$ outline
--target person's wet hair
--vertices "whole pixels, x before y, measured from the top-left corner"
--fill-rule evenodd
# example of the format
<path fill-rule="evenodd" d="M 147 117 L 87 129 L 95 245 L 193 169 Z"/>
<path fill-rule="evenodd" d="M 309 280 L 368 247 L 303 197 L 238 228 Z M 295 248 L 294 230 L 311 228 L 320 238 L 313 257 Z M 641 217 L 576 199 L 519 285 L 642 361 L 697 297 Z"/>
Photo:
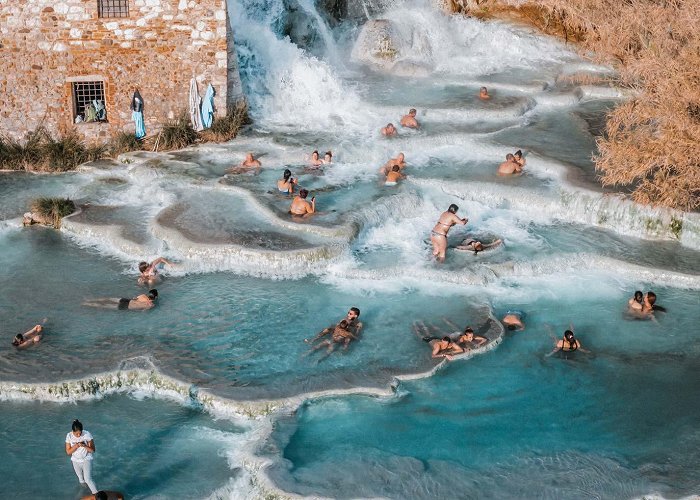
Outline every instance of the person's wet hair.
<path fill-rule="evenodd" d="M 517 150 L 514 154 L 514 156 L 518 157 L 522 157 L 522 152 L 521 150 Z"/>
<path fill-rule="evenodd" d="M 24 338 L 22 334 L 20 333 L 18 333 L 15 337 L 12 342 L 13 345 L 21 345 L 21 344 L 24 340 Z"/>
<path fill-rule="evenodd" d="M 315 153 L 315 155 L 319 155 L 319 154 L 318 150 L 314 150 L 312 153 L 312 157 Z"/>
<path fill-rule="evenodd" d="M 416 114 L 417 112 L 418 111 L 414 108 L 412 108 L 409 110 L 409 114 Z"/>
<path fill-rule="evenodd" d="M 351 307 L 350 310 L 351 311 L 355 312 L 358 318 L 360 315 L 360 309 L 356 307 Z"/>
<path fill-rule="evenodd" d="M 81 422 L 77 419 L 75 419 L 72 423 L 72 431 L 78 431 L 82 432 L 83 430 L 83 426 Z"/>
<path fill-rule="evenodd" d="M 648 302 L 653 306 L 656 300 L 656 295 L 654 292 L 650 291 L 648 293 L 647 291 L 647 296 Z"/>
<path fill-rule="evenodd" d="M 150 289 L 148 293 L 149 298 L 152 300 L 156 299 L 158 297 L 158 293 L 157 289 Z"/>
<path fill-rule="evenodd" d="M 328 156 L 332 157 L 333 155 L 331 151 L 327 151 L 324 156 Z"/>
<path fill-rule="evenodd" d="M 289 169 L 285 169 L 284 174 L 283 172 L 283 177 L 286 183 L 288 181 L 292 174 L 290 170 Z"/>
<path fill-rule="evenodd" d="M 96 493 L 95 494 L 95 500 L 108 500 L 108 494 L 103 490 L 101 490 Z"/>
<path fill-rule="evenodd" d="M 573 331 L 569 330 L 566 330 L 564 333 L 564 337 L 567 341 L 572 342 L 570 341 L 574 340 L 574 335 Z"/>
<path fill-rule="evenodd" d="M 453 340 L 448 336 L 444 336 L 442 339 L 442 341 L 445 341 L 450 342 Z"/>
<path fill-rule="evenodd" d="M 141 273 L 145 272 L 148 267 L 148 263 L 144 261 L 143 261 L 138 264 L 138 268 Z"/>
<path fill-rule="evenodd" d="M 487 87 L 483 86 L 480 89 L 480 91 L 485 93 L 486 91 L 487 93 Z"/>
<path fill-rule="evenodd" d="M 385 128 L 394 128 L 394 127 L 393 123 L 388 123 Z"/>
<path fill-rule="evenodd" d="M 394 165 L 392 168 L 392 171 L 397 172 L 401 171 L 400 170 L 400 167 L 398 165 Z"/>
<path fill-rule="evenodd" d="M 299 192 L 299 197 L 303 199 L 305 199 L 308 195 L 309 193 L 307 189 L 301 189 Z"/>
<path fill-rule="evenodd" d="M 455 204 L 451 204 L 448 208 L 448 212 L 454 214 L 458 211 L 459 207 Z"/>
<path fill-rule="evenodd" d="M 640 303 L 643 301 L 643 292 L 638 290 L 634 292 L 634 300 Z"/>
<path fill-rule="evenodd" d="M 506 159 L 509 160 L 510 160 L 514 159 L 514 155 L 510 153 L 506 155 Z"/>
<path fill-rule="evenodd" d="M 467 326 L 464 330 L 464 333 L 474 333 L 474 332 L 471 326 Z"/>
<path fill-rule="evenodd" d="M 512 324 L 508 324 L 507 326 L 506 324 L 506 328 L 511 331 L 515 331 L 516 329 L 516 325 Z"/>

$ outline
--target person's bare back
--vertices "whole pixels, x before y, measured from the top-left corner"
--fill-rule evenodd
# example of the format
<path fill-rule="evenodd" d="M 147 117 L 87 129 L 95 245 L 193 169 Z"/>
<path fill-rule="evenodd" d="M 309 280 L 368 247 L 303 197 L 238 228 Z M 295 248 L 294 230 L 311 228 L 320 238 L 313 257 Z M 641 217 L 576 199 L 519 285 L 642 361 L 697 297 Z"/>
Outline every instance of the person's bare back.
<path fill-rule="evenodd" d="M 513 153 L 506 156 L 506 161 L 500 164 L 497 170 L 497 175 L 502 176 L 512 175 L 520 173 L 522 171 L 522 167 L 515 161 Z"/>
<path fill-rule="evenodd" d="M 401 119 L 400 124 L 402 127 L 418 129 L 420 126 L 415 117 L 417 113 L 416 109 L 411 108 L 406 116 L 405 114 Z"/>

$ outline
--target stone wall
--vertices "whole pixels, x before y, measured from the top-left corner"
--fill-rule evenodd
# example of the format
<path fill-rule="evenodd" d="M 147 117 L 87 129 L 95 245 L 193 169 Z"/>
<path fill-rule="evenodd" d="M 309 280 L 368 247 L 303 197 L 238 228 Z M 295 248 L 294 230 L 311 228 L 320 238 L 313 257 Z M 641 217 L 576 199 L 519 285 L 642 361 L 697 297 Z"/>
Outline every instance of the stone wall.
<path fill-rule="evenodd" d="M 217 115 L 225 114 L 227 101 L 241 97 L 240 81 L 228 23 L 225 0 L 128 0 L 129 16 L 125 18 L 98 18 L 98 0 L 0 0 L 0 132 L 17 138 L 43 124 L 52 132 L 65 131 L 72 127 L 89 139 L 107 140 L 117 130 L 133 130 L 130 106 L 133 91 L 138 88 L 145 102 L 144 111 L 148 135 L 152 134 L 165 121 L 188 107 L 189 81 L 195 75 L 202 97 L 209 82 L 214 86 Z M 73 80 L 104 80 L 107 123 L 74 123 Z"/>

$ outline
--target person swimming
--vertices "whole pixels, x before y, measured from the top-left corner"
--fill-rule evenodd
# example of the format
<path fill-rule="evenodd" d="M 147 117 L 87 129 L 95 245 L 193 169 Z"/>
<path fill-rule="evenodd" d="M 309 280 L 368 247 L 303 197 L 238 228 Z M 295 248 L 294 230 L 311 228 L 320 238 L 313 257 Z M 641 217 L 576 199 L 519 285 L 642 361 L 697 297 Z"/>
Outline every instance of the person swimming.
<path fill-rule="evenodd" d="M 485 100 L 489 100 L 491 97 L 488 93 L 487 87 L 483 86 L 480 88 L 479 97 L 480 99 Z"/>
<path fill-rule="evenodd" d="M 323 164 L 331 164 L 333 155 L 331 151 L 329 149 L 324 155 L 324 157 L 322 161 Z"/>
<path fill-rule="evenodd" d="M 171 266 L 173 264 L 162 257 L 159 257 L 150 263 L 143 261 L 138 264 L 140 275 L 137 282 L 142 285 L 152 285 L 160 280 L 158 266 L 163 265 Z"/>
<path fill-rule="evenodd" d="M 522 169 L 519 163 L 515 161 L 515 156 L 510 153 L 506 155 L 506 161 L 500 164 L 497 170 L 497 175 L 502 176 L 512 175 L 521 173 Z"/>
<path fill-rule="evenodd" d="M 520 331 L 526 329 L 523 321 L 524 317 L 524 313 L 520 311 L 508 311 L 504 316 L 501 321 L 508 330 L 513 331 Z"/>
<path fill-rule="evenodd" d="M 259 168 L 261 167 L 261 163 L 259 160 L 255 159 L 252 152 L 248 152 L 245 159 L 241 162 L 239 166 L 245 168 Z"/>
<path fill-rule="evenodd" d="M 298 196 L 294 198 L 290 207 L 289 213 L 293 215 L 302 216 L 310 215 L 315 213 L 315 196 L 311 198 L 311 202 L 308 202 L 306 199 L 309 193 L 308 190 L 302 188 L 299 192 Z"/>
<path fill-rule="evenodd" d="M 406 177 L 400 172 L 400 168 L 398 165 L 394 165 L 391 171 L 387 173 L 385 183 L 386 186 L 393 186 L 397 185 L 398 181 Z"/>
<path fill-rule="evenodd" d="M 416 129 L 420 128 L 420 125 L 416 119 L 417 112 L 415 108 L 411 108 L 408 113 L 408 114 L 403 116 L 400 121 L 400 125 L 403 127 Z"/>
<path fill-rule="evenodd" d="M 444 262 L 447 246 L 447 235 L 451 227 L 457 224 L 461 225 L 465 225 L 469 219 L 465 218 L 460 218 L 455 215 L 458 210 L 458 206 L 455 204 L 451 204 L 447 211 L 443 212 L 433 229 L 430 236 L 433 247 L 433 256 L 436 258 L 438 262 Z"/>
<path fill-rule="evenodd" d="M 277 181 L 277 187 L 279 192 L 287 194 L 292 194 L 294 190 L 294 185 L 297 184 L 297 180 L 295 178 L 291 177 L 292 173 L 289 169 L 285 169 L 283 173 L 283 178 Z"/>
<path fill-rule="evenodd" d="M 478 240 L 472 239 L 467 239 L 462 242 L 462 244 L 455 247 L 456 250 L 460 250 L 473 251 L 475 255 L 483 251 L 492 249 L 497 247 L 502 244 L 502 239 L 497 239 L 490 243 L 485 244 Z"/>
<path fill-rule="evenodd" d="M 390 137 L 395 136 L 398 134 L 397 130 L 393 124 L 394 123 L 388 123 L 385 127 L 381 128 L 381 134 L 384 136 Z"/>
<path fill-rule="evenodd" d="M 550 356 L 556 352 L 560 351 L 568 353 L 578 351 L 587 353 L 591 352 L 583 348 L 579 340 L 575 338 L 572 326 L 571 328 L 565 331 L 562 339 L 560 339 L 556 342 L 554 350 L 547 355 Z"/>
<path fill-rule="evenodd" d="M 405 159 L 405 155 L 403 153 L 399 153 L 396 158 L 392 158 L 387 161 L 380 169 L 381 174 L 386 176 L 390 172 L 394 166 L 399 166 L 399 169 L 402 170 L 406 167 Z"/>
<path fill-rule="evenodd" d="M 631 311 L 637 311 L 641 312 L 643 310 L 644 296 L 643 292 L 638 290 L 639 291 L 635 291 L 633 297 L 628 300 L 628 309 Z"/>
<path fill-rule="evenodd" d="M 323 159 L 322 161 L 319 157 L 319 152 L 316 150 L 314 150 L 311 155 L 309 162 L 313 167 L 317 167 L 323 164 Z"/>
<path fill-rule="evenodd" d="M 312 347 L 307 355 L 325 346 L 327 349 L 326 357 L 334 350 L 337 344 L 343 344 L 343 350 L 347 350 L 349 343 L 353 340 L 359 340 L 360 335 L 363 325 L 359 320 L 360 313 L 360 309 L 356 307 L 351 307 L 347 313 L 346 317 L 333 326 L 328 327 L 324 329 L 311 339 L 306 338 L 303 342 L 312 344 L 326 335 L 331 334 L 331 340 L 327 339 Z"/>
<path fill-rule="evenodd" d="M 43 328 L 41 324 L 37 324 L 31 329 L 23 334 L 19 333 L 15 336 L 12 342 L 12 345 L 18 348 L 22 348 L 23 349 L 35 344 L 39 343 L 42 337 Z"/>
<path fill-rule="evenodd" d="M 525 165 L 526 164 L 526 160 L 523 156 L 523 154 L 521 150 L 517 150 L 513 155 L 514 158 L 513 158 L 516 163 L 520 166 L 521 170 Z"/>
<path fill-rule="evenodd" d="M 151 289 L 147 294 L 141 294 L 131 299 L 127 298 L 103 298 L 87 300 L 83 302 L 84 306 L 110 309 L 115 308 L 118 310 L 145 310 L 153 308 L 159 292 L 155 289 Z"/>

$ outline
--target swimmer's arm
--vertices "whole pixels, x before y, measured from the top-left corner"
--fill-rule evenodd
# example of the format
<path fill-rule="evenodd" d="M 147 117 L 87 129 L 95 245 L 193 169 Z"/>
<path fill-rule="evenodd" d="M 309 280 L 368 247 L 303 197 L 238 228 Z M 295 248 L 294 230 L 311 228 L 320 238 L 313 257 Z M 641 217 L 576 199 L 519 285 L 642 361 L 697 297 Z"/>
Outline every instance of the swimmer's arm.
<path fill-rule="evenodd" d="M 475 336 L 474 339 L 475 342 L 478 342 L 477 347 L 481 346 L 487 342 L 488 341 L 486 338 L 479 336 L 480 337 Z"/>
<path fill-rule="evenodd" d="M 432 358 L 444 357 L 444 354 L 437 354 L 441 351 L 439 343 L 436 343 L 433 347 L 432 354 Z"/>
<path fill-rule="evenodd" d="M 310 212 L 307 207 L 307 213 L 311 213 L 309 214 L 315 213 L 315 197 L 312 197 L 312 199 L 310 204 L 311 210 L 310 208 Z"/>
<path fill-rule="evenodd" d="M 170 266 L 173 264 L 161 256 L 152 262 L 149 267 L 155 268 L 157 266 L 161 264 L 164 264 Z"/>
<path fill-rule="evenodd" d="M 455 214 L 451 214 L 451 219 L 455 224 L 464 225 L 468 222 L 468 218 L 460 218 Z"/>
<path fill-rule="evenodd" d="M 363 323 L 362 322 L 358 322 L 355 327 L 354 330 L 356 336 L 359 337 L 363 327 Z"/>
<path fill-rule="evenodd" d="M 318 339 L 328 334 L 332 331 L 333 331 L 334 327 L 328 327 L 323 330 L 317 334 L 314 338 L 310 340 L 308 339 L 304 339 L 305 342 L 313 342 Z"/>

